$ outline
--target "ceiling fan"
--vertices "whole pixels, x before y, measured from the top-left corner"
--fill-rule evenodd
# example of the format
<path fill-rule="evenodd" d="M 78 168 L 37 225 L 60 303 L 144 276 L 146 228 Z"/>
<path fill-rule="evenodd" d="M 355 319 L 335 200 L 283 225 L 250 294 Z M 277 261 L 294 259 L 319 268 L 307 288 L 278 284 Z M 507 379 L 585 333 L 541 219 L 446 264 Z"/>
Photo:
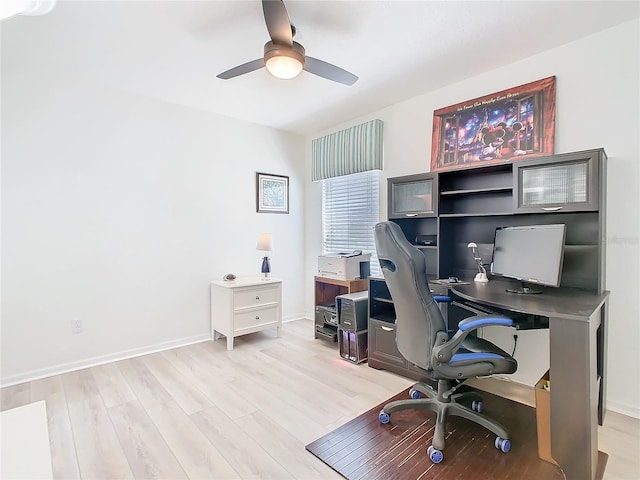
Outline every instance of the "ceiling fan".
<path fill-rule="evenodd" d="M 326 79 L 347 85 L 352 85 L 359 79 L 355 75 L 341 68 L 310 56 L 306 56 L 304 46 L 292 40 L 297 30 L 290 22 L 286 9 L 282 0 L 262 0 L 263 11 L 266 25 L 271 40 L 264 45 L 264 57 L 243 64 L 230 69 L 217 75 L 221 79 L 230 79 L 264 67 L 276 78 L 285 79 L 295 78 L 303 70 Z"/>

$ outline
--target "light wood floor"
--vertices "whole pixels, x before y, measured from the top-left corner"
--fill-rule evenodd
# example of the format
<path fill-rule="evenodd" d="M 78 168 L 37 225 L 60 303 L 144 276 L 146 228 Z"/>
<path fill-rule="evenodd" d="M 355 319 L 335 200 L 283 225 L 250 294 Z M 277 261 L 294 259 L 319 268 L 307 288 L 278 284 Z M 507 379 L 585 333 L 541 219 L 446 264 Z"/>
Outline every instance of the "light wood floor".
<path fill-rule="evenodd" d="M 62 479 L 169 478 L 197 478 L 336 479 L 341 477 L 305 450 L 305 445 L 411 385 L 412 381 L 390 373 L 369 368 L 366 363 L 356 365 L 339 358 L 337 346 L 313 339 L 313 322 L 302 320 L 284 324 L 282 338 L 275 338 L 275 331 L 261 332 L 236 339 L 234 351 L 227 352 L 225 340 L 202 343 L 108 364 L 5 388 L 1 392 L 2 410 L 41 400 L 46 400 L 54 478 Z M 640 479 L 640 421 L 609 412 L 604 427 L 600 427 L 600 449 L 610 454 L 605 479 Z"/>

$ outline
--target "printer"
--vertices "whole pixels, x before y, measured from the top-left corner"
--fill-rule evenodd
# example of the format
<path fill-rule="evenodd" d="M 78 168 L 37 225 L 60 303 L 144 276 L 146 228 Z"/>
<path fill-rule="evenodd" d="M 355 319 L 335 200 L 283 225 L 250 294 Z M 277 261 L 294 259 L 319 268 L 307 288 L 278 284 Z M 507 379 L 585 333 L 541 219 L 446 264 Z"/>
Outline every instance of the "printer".
<path fill-rule="evenodd" d="M 357 251 L 346 253 L 328 253 L 318 257 L 318 276 L 332 279 L 345 281 L 359 278 L 366 279 L 370 274 L 370 253 L 366 253 L 356 250 Z"/>

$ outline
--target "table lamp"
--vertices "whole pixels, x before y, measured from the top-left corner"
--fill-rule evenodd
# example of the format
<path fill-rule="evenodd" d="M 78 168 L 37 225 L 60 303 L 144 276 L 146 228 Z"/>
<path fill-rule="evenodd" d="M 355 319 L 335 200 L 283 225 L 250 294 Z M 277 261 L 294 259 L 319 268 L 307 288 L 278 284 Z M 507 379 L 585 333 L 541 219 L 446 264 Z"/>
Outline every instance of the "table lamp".
<path fill-rule="evenodd" d="M 271 270 L 270 263 L 268 253 L 273 250 L 273 246 L 272 235 L 268 233 L 264 233 L 260 235 L 256 248 L 259 251 L 265 252 L 262 262 L 261 269 L 261 276 L 262 280 L 269 280 L 271 275 Z"/>
<path fill-rule="evenodd" d="M 487 272 L 485 268 L 482 264 L 482 259 L 479 254 L 477 244 L 473 242 L 468 244 L 468 248 L 472 249 L 472 253 L 476 262 L 478 266 L 479 271 L 476 275 L 474 279 L 475 282 L 479 282 L 484 283 L 488 282 Z"/>

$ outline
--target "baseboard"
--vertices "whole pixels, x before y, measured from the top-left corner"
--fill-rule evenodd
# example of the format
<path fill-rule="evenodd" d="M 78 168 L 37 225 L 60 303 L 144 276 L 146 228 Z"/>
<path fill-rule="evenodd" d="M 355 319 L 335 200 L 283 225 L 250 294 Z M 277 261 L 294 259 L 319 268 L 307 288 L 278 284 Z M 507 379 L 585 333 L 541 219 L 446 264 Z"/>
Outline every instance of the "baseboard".
<path fill-rule="evenodd" d="M 100 356 L 67 363 L 14 375 L 1 379 L 0 384 L 0 388 L 6 387 L 55 375 L 62 374 L 95 366 L 158 352 L 210 340 L 212 336 L 208 333 L 194 336 L 129 350 Z"/>
<path fill-rule="evenodd" d="M 211 333 L 203 334 L 144 347 L 91 358 L 31 371 L 20 374 L 7 377 L 0 380 L 0 388 L 6 387 L 51 376 L 70 372 L 103 364 L 140 356 L 210 340 Z M 292 322 L 298 320 L 308 318 L 303 314 L 296 314 L 283 317 L 283 323 Z"/>
<path fill-rule="evenodd" d="M 295 314 L 293 315 L 283 316 L 283 323 L 286 323 L 304 319 L 308 319 L 308 317 L 304 314 Z"/>
<path fill-rule="evenodd" d="M 613 401 L 609 397 L 607 399 L 605 407 L 607 411 L 615 412 L 620 414 L 638 419 L 640 419 L 640 407 L 636 406 Z M 606 416 L 605 421 L 606 423 Z"/>

